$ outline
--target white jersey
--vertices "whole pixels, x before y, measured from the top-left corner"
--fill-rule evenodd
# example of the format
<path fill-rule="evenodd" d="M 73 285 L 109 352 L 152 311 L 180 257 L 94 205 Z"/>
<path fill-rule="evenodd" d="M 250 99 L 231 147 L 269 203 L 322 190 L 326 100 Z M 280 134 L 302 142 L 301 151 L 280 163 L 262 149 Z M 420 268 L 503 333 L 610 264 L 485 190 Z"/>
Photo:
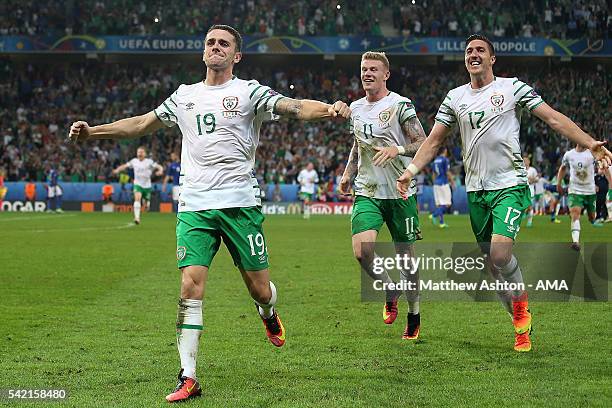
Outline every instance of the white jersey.
<path fill-rule="evenodd" d="M 535 194 L 535 186 L 539 179 L 538 178 L 538 174 L 537 170 L 533 167 L 529 167 L 527 170 L 527 178 L 531 195 L 533 197 Z"/>
<path fill-rule="evenodd" d="M 179 203 L 179 212 L 241 207 L 251 207 L 260 204 L 259 189 L 253 175 L 256 148 L 259 142 L 259 134 L 262 121 L 274 119 L 273 110 L 275 105 L 283 96 L 253 80 L 247 81 L 234 77 L 226 83 L 216 86 L 209 86 L 201 82 L 189 85 L 182 85 L 155 110 L 156 115 L 168 128 L 178 124 L 183 136 L 181 157 L 182 173 L 180 178 L 181 192 Z"/>
<path fill-rule="evenodd" d="M 355 194 L 372 198 L 383 199 L 396 199 L 401 198 L 396 189 L 396 181 L 405 170 L 412 159 L 404 156 L 399 155 L 384 167 L 374 166 L 372 160 L 376 152 L 372 147 L 404 146 L 406 142 L 402 126 L 406 121 L 416 116 L 416 111 L 410 99 L 401 96 L 394 92 L 390 92 L 387 96 L 376 102 L 368 102 L 365 97 L 354 102 L 350 105 L 351 111 L 351 130 L 354 135 L 358 148 L 359 158 L 357 175 L 355 181 Z M 416 194 L 416 182 L 414 178 L 409 189 L 408 195 Z"/>
<path fill-rule="evenodd" d="M 132 158 L 127 164 L 128 167 L 133 169 L 134 173 L 134 185 L 137 185 L 143 188 L 151 188 L 152 184 L 151 179 L 154 169 L 159 165 L 156 162 L 149 158 L 147 158 L 140 160 L 137 158 Z"/>
<path fill-rule="evenodd" d="M 581 152 L 576 151 L 576 149 L 572 149 L 564 154 L 562 161 L 562 165 L 569 169 L 570 180 L 569 183 L 568 193 L 573 194 L 590 195 L 596 193 L 595 183 L 594 179 L 595 173 L 595 160 L 592 154 L 588 149 Z"/>
<path fill-rule="evenodd" d="M 314 169 L 309 171 L 306 169 L 302 169 L 299 174 L 297 180 L 301 184 L 300 191 L 302 193 L 315 194 L 315 184 L 319 182 L 318 173 Z"/>
<path fill-rule="evenodd" d="M 448 127 L 458 124 L 463 146 L 463 158 L 466 175 L 466 188 L 468 192 L 484 190 L 496 190 L 513 186 L 527 184 L 527 174 L 521 153 L 519 139 L 521 114 L 524 108 L 531 111 L 544 102 L 540 96 L 528 85 L 515 78 L 506 78 L 496 77 L 492 83 L 482 88 L 472 89 L 470 83 L 449 91 L 435 118 L 436 121 Z"/>

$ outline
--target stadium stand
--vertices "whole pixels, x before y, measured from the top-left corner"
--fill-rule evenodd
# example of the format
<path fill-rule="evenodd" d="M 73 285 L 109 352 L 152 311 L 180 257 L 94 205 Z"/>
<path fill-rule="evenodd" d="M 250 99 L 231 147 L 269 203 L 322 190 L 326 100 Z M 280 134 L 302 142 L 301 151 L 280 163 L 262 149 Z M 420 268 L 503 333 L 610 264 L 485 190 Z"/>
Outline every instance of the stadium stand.
<path fill-rule="evenodd" d="M 98 35 L 201 34 L 212 24 L 223 22 L 239 26 L 244 34 L 263 35 L 290 35 L 333 36 L 343 34 L 438 36 L 464 36 L 473 32 L 482 32 L 495 37 L 609 38 L 612 27 L 609 6 L 605 0 L 558 1 L 526 0 L 480 0 L 464 2 L 458 0 L 378 1 L 355 1 L 339 2 L 320 0 L 285 2 L 266 0 L 233 0 L 221 2 L 212 0 L 192 0 L 184 2 L 163 2 L 158 0 L 60 1 L 55 0 L 35 1 L 6 0 L 0 4 L 0 35 Z"/>
<path fill-rule="evenodd" d="M 171 151 L 180 149 L 180 133 L 176 128 L 159 132 L 157 136 L 131 142 L 117 143 L 101 141 L 80 146 L 67 145 L 64 140 L 68 127 L 74 120 L 87 119 L 90 124 L 98 124 L 149 111 L 155 107 L 181 83 L 198 82 L 202 75 L 198 66 L 178 69 L 176 65 L 106 64 L 97 62 L 74 64 L 19 64 L 3 61 L 0 65 L 0 103 L 16 108 L 0 112 L 1 143 L 0 148 L 0 167 L 7 168 L 7 181 L 43 180 L 45 166 L 50 163 L 58 169 L 64 181 L 111 181 L 110 169 L 134 156 L 136 144 L 145 143 L 154 159 L 166 163 Z M 281 120 L 266 124 L 262 129 L 256 164 L 257 177 L 264 183 L 294 183 L 298 172 L 309 161 L 313 161 L 323 179 L 332 179 L 342 169 L 352 142 L 347 129 L 342 125 L 327 122 L 313 123 Z M 497 70 L 499 76 L 517 75 L 540 92 L 546 101 L 575 120 L 593 135 L 609 135 L 610 111 L 610 72 L 598 65 L 581 68 L 542 68 L 507 66 Z M 295 98 L 311 98 L 329 101 L 341 99 L 349 102 L 362 97 L 357 70 L 334 68 L 322 70 L 291 67 L 271 73 L 270 67 L 253 68 L 239 65 L 238 75 L 245 78 L 259 78 L 279 92 Z M 433 124 L 433 117 L 446 91 L 467 82 L 466 74 L 454 64 L 452 69 L 441 67 L 435 71 L 427 68 L 395 64 L 389 87 L 413 99 L 426 133 Z M 561 153 L 567 148 L 566 143 L 535 118 L 525 114 L 522 130 L 523 151 L 532 154 L 534 165 L 550 178 L 558 165 Z M 457 138 L 450 142 L 453 164 L 460 170 L 460 151 Z"/>

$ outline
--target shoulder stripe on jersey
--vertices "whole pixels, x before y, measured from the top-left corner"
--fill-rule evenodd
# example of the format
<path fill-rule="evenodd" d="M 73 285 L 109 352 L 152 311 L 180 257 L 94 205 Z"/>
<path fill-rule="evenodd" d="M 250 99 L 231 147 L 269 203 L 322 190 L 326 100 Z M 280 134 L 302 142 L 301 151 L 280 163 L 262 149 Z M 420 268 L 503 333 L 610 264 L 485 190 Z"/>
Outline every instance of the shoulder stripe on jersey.
<path fill-rule="evenodd" d="M 263 106 L 262 104 L 264 111 L 267 104 L 272 97 L 274 97 L 274 95 L 271 95 L 263 102 Z M 259 105 L 263 98 L 262 98 L 260 99 L 259 99 L 255 106 L 254 112 L 256 116 L 259 106 Z"/>
<path fill-rule="evenodd" d="M 452 112 L 452 108 L 448 105 L 446 103 L 442 103 L 441 105 L 447 108 Z"/>
<path fill-rule="evenodd" d="M 513 95 L 516 96 L 521 90 L 522 89 L 527 86 L 529 85 L 526 84 L 524 84 L 516 90 Z"/>
<path fill-rule="evenodd" d="M 177 108 L 178 106 L 174 100 L 170 97 L 168 98 Z"/>
<path fill-rule="evenodd" d="M 536 108 L 543 103 L 544 103 L 544 100 L 542 100 L 540 101 L 530 108 L 529 109 L 530 112 L 534 110 Z"/>
<path fill-rule="evenodd" d="M 446 95 L 445 99 L 448 99 L 450 102 L 451 100 L 450 96 Z"/>
<path fill-rule="evenodd" d="M 257 90 L 261 88 L 262 86 L 263 88 L 263 85 L 259 85 L 259 86 L 255 88 L 252 92 L 249 97 L 249 99 L 252 99 L 254 94 L 258 91 Z"/>
<path fill-rule="evenodd" d="M 515 82 L 514 80 L 512 84 L 515 85 L 518 81 L 519 83 L 519 79 L 516 79 Z"/>
<path fill-rule="evenodd" d="M 266 94 L 272 91 L 272 89 L 268 87 L 261 95 L 259 95 L 258 99 L 260 100 L 264 98 Z"/>
<path fill-rule="evenodd" d="M 408 121 L 418 116 L 415 114 L 413 115 L 412 115 L 403 120 L 400 124 L 401 125 L 403 125 Z"/>
<path fill-rule="evenodd" d="M 166 109 L 167 109 L 170 114 L 176 117 L 176 115 L 174 113 L 169 107 L 164 100 L 163 104 Z"/>
<path fill-rule="evenodd" d="M 452 125 L 444 120 L 440 118 L 436 117 L 434 120 L 437 122 L 439 122 L 446 126 L 450 128 L 452 128 Z"/>
<path fill-rule="evenodd" d="M 531 87 L 524 95 L 519 98 L 517 102 L 519 102 L 523 100 L 526 96 L 530 95 L 533 90 Z M 537 98 L 537 96 L 532 96 L 532 98 Z"/>

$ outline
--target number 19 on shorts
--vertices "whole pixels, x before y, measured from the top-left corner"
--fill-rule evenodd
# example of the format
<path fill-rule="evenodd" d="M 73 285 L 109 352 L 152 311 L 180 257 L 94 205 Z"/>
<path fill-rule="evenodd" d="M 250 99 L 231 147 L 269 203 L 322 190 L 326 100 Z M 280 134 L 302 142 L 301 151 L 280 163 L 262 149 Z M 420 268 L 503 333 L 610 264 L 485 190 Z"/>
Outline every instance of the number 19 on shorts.
<path fill-rule="evenodd" d="M 248 234 L 247 238 L 249 242 L 251 252 L 251 256 L 262 255 L 266 252 L 264 237 L 261 233 L 257 233 L 255 236 L 252 234 Z"/>

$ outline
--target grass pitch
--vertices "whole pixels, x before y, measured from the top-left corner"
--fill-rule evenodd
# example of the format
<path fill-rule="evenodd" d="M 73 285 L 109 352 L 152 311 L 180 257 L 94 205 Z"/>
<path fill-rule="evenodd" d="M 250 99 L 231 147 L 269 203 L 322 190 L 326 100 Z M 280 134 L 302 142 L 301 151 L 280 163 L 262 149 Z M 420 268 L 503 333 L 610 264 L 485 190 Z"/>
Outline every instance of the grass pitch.
<path fill-rule="evenodd" d="M 407 305 L 401 300 L 399 318 L 393 326 L 383 325 L 380 303 L 360 303 L 360 272 L 351 254 L 349 217 L 313 217 L 309 220 L 288 216 L 268 216 L 265 225 L 273 278 L 279 290 L 278 309 L 287 330 L 287 344 L 279 350 L 267 342 L 264 330 L 237 270 L 224 246 L 213 262 L 207 288 L 198 370 L 205 394 L 186 405 L 213 407 L 248 407 L 509 406 L 612 406 L 612 317 L 610 303 L 532 303 L 534 315 L 533 353 L 519 354 L 512 350 L 513 333 L 509 320 L 498 303 L 423 303 L 421 337 L 416 343 L 400 340 Z M 166 406 L 164 396 L 174 387 L 179 361 L 174 339 L 179 277 L 175 262 L 174 216 L 161 214 L 144 214 L 142 226 L 129 226 L 130 214 L 30 214 L 0 213 L 0 389 L 66 388 L 71 396 L 62 406 L 80 407 L 99 406 L 145 407 Z M 421 216 L 426 241 L 473 241 L 467 216 L 449 216 L 447 231 L 435 229 Z M 519 241 L 568 241 L 570 220 L 554 226 L 544 217 L 536 217 L 534 228 L 521 230 Z M 597 230 L 583 223 L 582 236 L 585 241 L 611 241 L 612 224 Z M 41 406 L 21 401 L 14 406 Z M 390 241 L 386 229 L 380 239 Z"/>

